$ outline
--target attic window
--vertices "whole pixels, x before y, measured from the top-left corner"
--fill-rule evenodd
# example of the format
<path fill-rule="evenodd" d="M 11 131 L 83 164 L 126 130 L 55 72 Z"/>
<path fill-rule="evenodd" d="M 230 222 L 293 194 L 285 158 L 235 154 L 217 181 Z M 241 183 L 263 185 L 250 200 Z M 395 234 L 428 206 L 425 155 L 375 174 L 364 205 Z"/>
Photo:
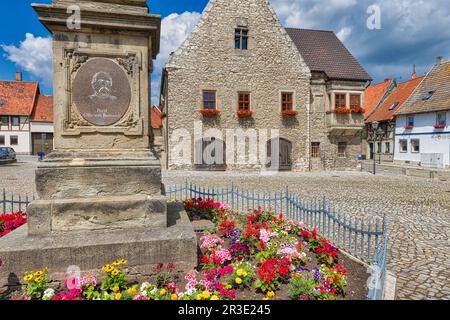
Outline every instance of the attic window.
<path fill-rule="evenodd" d="M 397 102 L 393 103 L 389 108 L 389 111 L 391 111 L 395 109 L 399 104 L 399 102 Z"/>
<path fill-rule="evenodd" d="M 248 28 L 245 28 L 239 27 L 235 29 L 235 49 L 247 50 L 248 48 L 248 32 L 249 32 Z"/>
<path fill-rule="evenodd" d="M 436 91 L 429 91 L 427 94 L 426 93 L 422 99 L 423 101 L 427 101 L 428 100 L 432 97 L 435 92 Z"/>

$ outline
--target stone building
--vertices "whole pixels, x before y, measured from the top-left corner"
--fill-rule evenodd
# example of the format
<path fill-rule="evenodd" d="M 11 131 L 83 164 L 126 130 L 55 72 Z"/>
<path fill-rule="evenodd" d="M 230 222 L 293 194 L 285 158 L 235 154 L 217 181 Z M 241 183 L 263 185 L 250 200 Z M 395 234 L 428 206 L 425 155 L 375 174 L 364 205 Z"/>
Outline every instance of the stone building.
<path fill-rule="evenodd" d="M 267 0 L 210 0 L 196 28 L 178 50 L 173 53 L 166 64 L 162 77 L 160 107 L 166 116 L 163 123 L 167 156 L 163 158 L 164 166 L 170 169 L 203 170 L 257 170 L 269 167 L 281 170 L 304 171 L 355 167 L 360 147 L 359 133 L 364 126 L 361 108 L 365 84 L 370 78 L 332 32 L 325 32 L 283 28 Z M 335 55 L 345 60 L 338 65 L 332 64 Z M 322 48 L 328 51 L 318 60 L 316 52 Z M 341 114 L 336 114 L 335 104 L 339 106 Z M 350 112 L 352 105 L 355 112 Z"/>

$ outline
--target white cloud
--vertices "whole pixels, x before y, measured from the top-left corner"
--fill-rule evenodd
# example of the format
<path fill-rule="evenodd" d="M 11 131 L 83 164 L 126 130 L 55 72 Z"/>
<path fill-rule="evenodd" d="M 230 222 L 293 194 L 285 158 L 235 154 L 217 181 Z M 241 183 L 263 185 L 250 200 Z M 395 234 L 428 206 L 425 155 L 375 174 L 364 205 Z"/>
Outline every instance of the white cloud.
<path fill-rule="evenodd" d="M 161 37 L 160 52 L 154 64 L 154 72 L 152 76 L 152 104 L 158 104 L 159 100 L 160 83 L 161 73 L 164 66 L 170 54 L 178 48 L 191 32 L 196 25 L 201 15 L 199 12 L 185 12 L 181 14 L 172 14 L 164 18 L 161 23 Z"/>
<path fill-rule="evenodd" d="M 350 27 L 344 27 L 338 32 L 337 32 L 336 36 L 343 42 L 345 42 L 347 38 L 351 35 L 352 31 L 352 28 Z"/>
<path fill-rule="evenodd" d="M 1 48 L 6 52 L 5 57 L 14 63 L 23 70 L 29 73 L 36 78 L 42 81 L 45 86 L 51 86 L 52 82 L 52 41 L 50 37 L 35 37 L 32 33 L 27 33 L 24 41 L 21 42 L 19 46 L 9 45 L 1 45 Z"/>

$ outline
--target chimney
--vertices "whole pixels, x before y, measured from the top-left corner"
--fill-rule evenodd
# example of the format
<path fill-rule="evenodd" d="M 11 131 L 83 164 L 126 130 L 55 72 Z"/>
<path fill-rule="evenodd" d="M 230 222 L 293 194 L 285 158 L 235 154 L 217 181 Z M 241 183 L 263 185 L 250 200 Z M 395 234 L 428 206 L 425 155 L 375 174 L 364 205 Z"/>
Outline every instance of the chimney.
<path fill-rule="evenodd" d="M 16 81 L 20 81 L 18 82 L 22 81 L 22 72 L 16 72 Z"/>
<path fill-rule="evenodd" d="M 413 72 L 411 76 L 411 79 L 416 79 L 417 77 L 416 69 L 416 65 L 414 63 L 413 68 Z"/>
<path fill-rule="evenodd" d="M 436 61 L 436 65 L 438 66 L 443 64 L 444 62 L 444 58 L 442 56 L 438 56 L 440 57 L 437 57 Z"/>

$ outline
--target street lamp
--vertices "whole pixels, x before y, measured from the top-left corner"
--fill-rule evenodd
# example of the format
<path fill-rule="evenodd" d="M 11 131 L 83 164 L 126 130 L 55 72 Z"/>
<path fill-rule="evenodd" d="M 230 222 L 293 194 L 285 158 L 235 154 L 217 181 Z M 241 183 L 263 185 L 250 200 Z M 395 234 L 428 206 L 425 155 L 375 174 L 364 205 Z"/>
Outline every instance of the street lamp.
<path fill-rule="evenodd" d="M 374 121 L 371 125 L 372 126 L 373 134 L 373 141 L 374 139 L 373 148 L 373 155 L 372 153 L 373 161 L 373 175 L 376 175 L 376 150 L 377 134 L 379 123 L 378 121 Z"/>

